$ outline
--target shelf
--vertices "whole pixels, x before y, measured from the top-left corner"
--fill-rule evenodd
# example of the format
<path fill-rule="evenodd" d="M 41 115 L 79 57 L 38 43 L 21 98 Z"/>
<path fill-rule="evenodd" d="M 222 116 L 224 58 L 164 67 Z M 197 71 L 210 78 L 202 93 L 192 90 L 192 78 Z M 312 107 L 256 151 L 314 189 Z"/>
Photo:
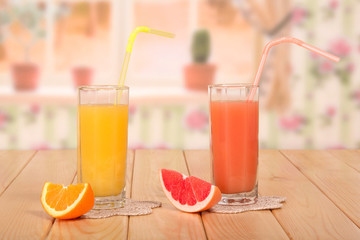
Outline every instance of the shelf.
<path fill-rule="evenodd" d="M 21 91 L 16 91 L 10 87 L 4 87 L 0 89 L 0 103 L 11 104 L 29 104 L 33 103 L 62 104 L 66 104 L 77 105 L 77 91 L 69 87 L 43 87 L 31 92 Z M 165 104 L 191 103 L 195 102 L 200 103 L 207 103 L 208 100 L 207 91 L 191 91 L 184 89 L 181 87 L 168 87 L 146 88 L 134 88 L 136 87 L 130 89 L 130 104 L 144 104 L 148 103 Z"/>

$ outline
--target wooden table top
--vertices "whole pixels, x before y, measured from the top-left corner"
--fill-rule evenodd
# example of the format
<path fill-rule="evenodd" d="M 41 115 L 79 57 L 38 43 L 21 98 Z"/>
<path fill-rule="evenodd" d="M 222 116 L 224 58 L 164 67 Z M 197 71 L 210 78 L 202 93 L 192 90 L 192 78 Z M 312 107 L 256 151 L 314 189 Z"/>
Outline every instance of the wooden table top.
<path fill-rule="evenodd" d="M 161 188 L 158 175 L 158 169 L 163 168 L 174 169 L 188 175 L 193 175 L 209 181 L 210 175 L 209 152 L 205 150 L 144 150 L 130 151 L 128 155 L 127 196 L 139 200 L 155 200 L 163 202 L 162 208 L 154 209 L 152 215 L 131 217 L 123 216 L 100 219 L 55 220 L 46 214 L 42 208 L 40 201 L 41 190 L 45 181 L 57 183 L 69 184 L 75 181 L 76 169 L 76 150 L 52 150 L 50 151 L 0 151 L 0 239 L 84 239 L 223 239 L 360 239 L 360 150 L 350 150 L 312 151 L 308 150 L 260 150 L 259 193 L 265 196 L 274 195 L 288 197 L 282 209 L 245 212 L 238 214 L 219 214 L 204 212 L 197 214 L 184 213 L 177 210 L 168 202 Z"/>

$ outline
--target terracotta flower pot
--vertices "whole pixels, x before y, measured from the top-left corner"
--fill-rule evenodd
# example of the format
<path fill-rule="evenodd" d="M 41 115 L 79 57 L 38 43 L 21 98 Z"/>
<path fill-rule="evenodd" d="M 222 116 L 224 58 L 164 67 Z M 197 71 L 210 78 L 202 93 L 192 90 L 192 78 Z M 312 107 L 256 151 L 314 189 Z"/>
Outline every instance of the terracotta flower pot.
<path fill-rule="evenodd" d="M 0 43 L 0 61 L 1 61 L 5 60 L 7 55 L 6 50 L 3 44 Z"/>
<path fill-rule="evenodd" d="M 83 85 L 91 85 L 93 80 L 93 69 L 89 67 L 76 67 L 72 69 L 72 73 L 74 85 L 76 88 Z"/>
<path fill-rule="evenodd" d="M 192 64 L 185 66 L 184 70 L 185 86 L 187 89 L 194 90 L 198 90 L 207 91 L 208 87 L 208 85 L 211 85 L 214 81 L 214 77 L 216 69 L 216 66 L 213 64 Z"/>
<path fill-rule="evenodd" d="M 12 66 L 12 75 L 14 83 L 14 87 L 16 90 L 23 91 L 35 90 L 38 86 L 39 76 L 39 68 L 37 65 L 30 63 L 17 63 Z"/>

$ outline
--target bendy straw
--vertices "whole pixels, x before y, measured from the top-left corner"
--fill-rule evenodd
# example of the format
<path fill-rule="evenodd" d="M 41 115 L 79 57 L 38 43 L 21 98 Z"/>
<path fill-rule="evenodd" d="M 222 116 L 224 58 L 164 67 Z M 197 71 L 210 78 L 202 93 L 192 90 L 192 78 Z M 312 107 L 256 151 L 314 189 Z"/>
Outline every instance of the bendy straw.
<path fill-rule="evenodd" d="M 126 52 L 123 64 L 119 81 L 119 87 L 123 86 L 125 82 L 126 75 L 131 54 L 133 46 L 134 41 L 137 35 L 137 34 L 141 32 L 154 34 L 159 35 L 165 37 L 174 38 L 175 34 L 158 30 L 143 26 L 139 26 L 141 27 L 136 27 L 132 32 L 128 40 L 127 49 L 126 47 Z"/>
<path fill-rule="evenodd" d="M 285 37 L 273 40 L 266 44 L 265 48 L 264 48 L 260 63 L 254 80 L 253 85 L 256 86 L 259 84 L 259 80 L 261 76 L 266 59 L 270 49 L 274 46 L 283 43 L 293 43 L 305 48 L 313 52 L 323 56 L 333 61 L 337 62 L 341 59 L 340 58 L 336 56 L 322 50 L 318 48 L 308 44 L 298 39 L 290 37 Z M 247 99 L 247 101 L 253 101 L 256 92 L 256 88 L 252 88 L 252 89 Z"/>

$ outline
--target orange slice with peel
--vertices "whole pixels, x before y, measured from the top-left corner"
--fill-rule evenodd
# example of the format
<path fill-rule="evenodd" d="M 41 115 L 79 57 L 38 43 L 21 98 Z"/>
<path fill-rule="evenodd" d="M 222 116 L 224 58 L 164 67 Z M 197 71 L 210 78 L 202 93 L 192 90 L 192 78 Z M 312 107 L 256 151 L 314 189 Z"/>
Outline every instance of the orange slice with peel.
<path fill-rule="evenodd" d="M 161 169 L 159 175 L 160 173 L 160 180 L 162 188 L 166 196 L 173 206 L 182 211 L 187 212 L 197 212 L 204 211 L 212 207 L 221 200 L 221 193 L 218 187 L 210 183 L 198 178 L 191 176 L 187 176 L 178 172 L 171 170 L 165 169 Z"/>
<path fill-rule="evenodd" d="M 93 208 L 95 199 L 93 191 L 91 187 L 88 183 L 81 183 L 74 185 L 69 185 L 67 186 L 46 182 L 43 188 L 41 198 L 41 202 L 44 209 L 49 215 L 55 218 L 60 219 L 71 219 L 76 218 L 84 214 Z"/>

